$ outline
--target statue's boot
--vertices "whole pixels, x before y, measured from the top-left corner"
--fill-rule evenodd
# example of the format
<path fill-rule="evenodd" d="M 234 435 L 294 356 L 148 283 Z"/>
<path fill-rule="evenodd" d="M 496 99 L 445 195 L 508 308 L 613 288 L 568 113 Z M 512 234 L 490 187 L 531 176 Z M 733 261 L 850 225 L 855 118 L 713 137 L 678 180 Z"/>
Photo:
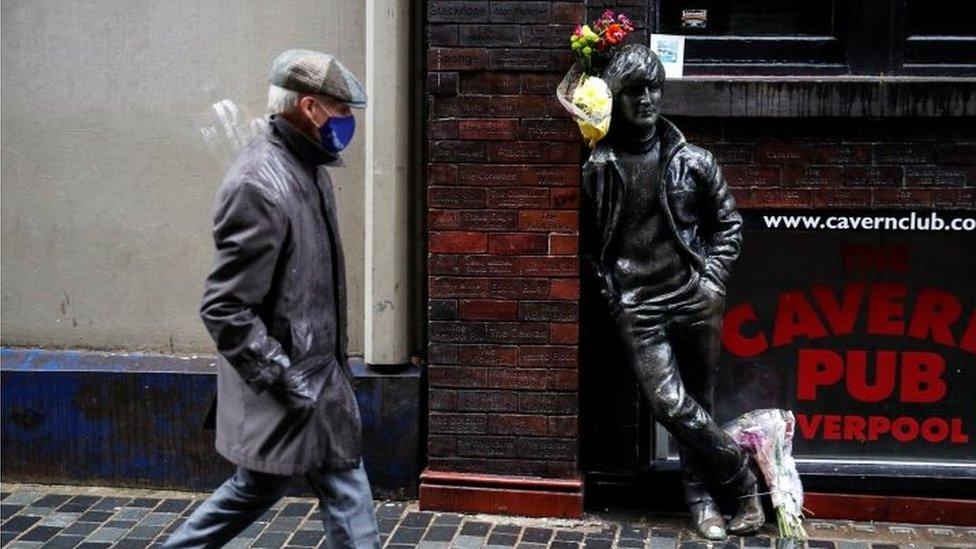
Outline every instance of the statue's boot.
<path fill-rule="evenodd" d="M 732 477 L 721 483 L 730 495 L 736 498 L 737 513 L 728 524 L 728 532 L 738 535 L 747 535 L 756 533 L 764 524 L 765 518 L 760 498 L 758 494 L 758 481 L 750 466 L 750 459 L 745 455 L 744 464 Z"/>
<path fill-rule="evenodd" d="M 705 489 L 703 482 L 685 480 L 685 498 L 690 510 L 692 525 L 701 536 L 711 541 L 720 541 L 726 539 L 726 523 L 712 497 Z"/>

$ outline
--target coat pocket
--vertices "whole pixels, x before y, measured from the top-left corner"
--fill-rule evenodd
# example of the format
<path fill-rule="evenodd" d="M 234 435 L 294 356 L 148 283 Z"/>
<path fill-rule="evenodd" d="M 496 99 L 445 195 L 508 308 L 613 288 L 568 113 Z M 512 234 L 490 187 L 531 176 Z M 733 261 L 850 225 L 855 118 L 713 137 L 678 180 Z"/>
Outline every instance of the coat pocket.
<path fill-rule="evenodd" d="M 332 468 L 343 469 L 355 467 L 358 463 L 361 456 L 361 436 L 362 424 L 358 405 L 353 388 L 337 360 L 332 359 L 323 372 L 323 389 L 316 407 L 316 415 L 320 428 L 321 443 L 329 449 L 327 462 Z"/>

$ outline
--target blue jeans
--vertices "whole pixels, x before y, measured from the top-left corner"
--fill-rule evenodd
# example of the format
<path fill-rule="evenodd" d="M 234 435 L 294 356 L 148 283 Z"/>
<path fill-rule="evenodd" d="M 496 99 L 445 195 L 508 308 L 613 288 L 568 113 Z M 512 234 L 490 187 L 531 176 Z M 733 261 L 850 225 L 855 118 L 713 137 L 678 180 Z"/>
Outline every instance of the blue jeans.
<path fill-rule="evenodd" d="M 287 492 L 291 477 L 264 473 L 238 467 L 237 472 L 215 491 L 163 544 L 163 548 L 218 548 L 230 541 L 277 502 Z M 380 548 L 380 543 L 370 487 L 361 460 L 358 468 L 344 471 L 314 470 L 304 474 L 306 481 L 319 499 L 326 536 L 326 546 L 330 548 Z"/>

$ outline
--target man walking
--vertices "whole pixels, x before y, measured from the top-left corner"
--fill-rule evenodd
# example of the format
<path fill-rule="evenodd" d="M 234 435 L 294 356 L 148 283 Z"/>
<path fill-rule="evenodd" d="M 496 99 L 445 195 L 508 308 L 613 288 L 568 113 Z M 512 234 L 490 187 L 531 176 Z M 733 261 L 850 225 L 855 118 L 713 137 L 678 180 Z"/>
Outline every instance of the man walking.
<path fill-rule="evenodd" d="M 342 165 L 338 153 L 350 143 L 356 124 L 349 108 L 365 108 L 366 96 L 355 76 L 332 56 L 308 50 L 288 50 L 275 59 L 270 74 L 269 127 L 240 153 L 218 191 L 214 218 L 215 262 L 207 281 L 200 314 L 219 351 L 216 450 L 238 466 L 236 473 L 214 492 L 165 543 L 164 547 L 219 547 L 235 537 L 286 493 L 292 475 L 302 474 L 320 501 L 328 547 L 380 547 L 371 493 L 361 460 L 361 423 L 347 359 L 346 302 L 343 252 L 338 232 L 333 191 L 326 166 Z"/>

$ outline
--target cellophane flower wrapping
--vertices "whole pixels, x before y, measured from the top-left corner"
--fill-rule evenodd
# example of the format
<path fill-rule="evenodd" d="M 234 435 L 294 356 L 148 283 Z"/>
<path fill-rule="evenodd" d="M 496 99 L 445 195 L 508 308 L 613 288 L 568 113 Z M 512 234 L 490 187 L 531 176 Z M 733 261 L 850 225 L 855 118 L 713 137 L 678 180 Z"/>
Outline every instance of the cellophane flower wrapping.
<path fill-rule="evenodd" d="M 795 423 L 795 418 L 791 411 L 779 409 L 759 409 L 747 413 L 727 424 L 724 428 L 742 449 L 753 456 L 768 485 L 772 502 L 776 512 L 781 537 L 802 540 L 808 538 L 802 524 L 803 488 L 792 454 L 792 445 Z"/>
<path fill-rule="evenodd" d="M 591 149 L 609 132 L 612 109 L 612 95 L 606 83 L 598 77 L 586 74 L 578 61 L 567 73 L 557 88 L 557 97 L 561 104 L 570 114 L 579 126 L 582 135 Z"/>

